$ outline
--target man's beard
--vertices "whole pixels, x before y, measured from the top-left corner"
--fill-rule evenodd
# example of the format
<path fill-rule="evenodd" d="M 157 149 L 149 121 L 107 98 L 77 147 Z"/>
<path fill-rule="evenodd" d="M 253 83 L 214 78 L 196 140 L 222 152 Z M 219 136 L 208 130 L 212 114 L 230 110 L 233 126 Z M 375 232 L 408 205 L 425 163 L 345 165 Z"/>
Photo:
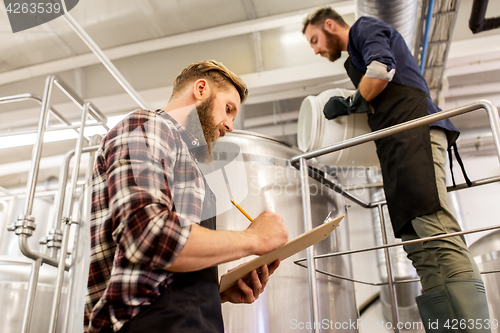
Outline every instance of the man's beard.
<path fill-rule="evenodd" d="M 187 130 L 197 138 L 200 143 L 199 147 L 194 149 L 193 151 L 198 160 L 203 163 L 212 162 L 212 146 L 217 140 L 219 136 L 218 133 L 221 132 L 221 137 L 225 135 L 227 130 L 225 126 L 221 124 L 216 124 L 213 117 L 214 107 L 214 95 L 212 95 L 190 112 L 187 117 L 186 126 Z M 202 144 L 206 141 L 206 145 Z"/>
<path fill-rule="evenodd" d="M 331 62 L 333 62 L 337 60 L 341 57 L 341 53 L 340 42 L 341 42 L 340 37 L 337 36 L 330 33 L 323 28 L 323 31 L 326 37 L 327 57 Z"/>

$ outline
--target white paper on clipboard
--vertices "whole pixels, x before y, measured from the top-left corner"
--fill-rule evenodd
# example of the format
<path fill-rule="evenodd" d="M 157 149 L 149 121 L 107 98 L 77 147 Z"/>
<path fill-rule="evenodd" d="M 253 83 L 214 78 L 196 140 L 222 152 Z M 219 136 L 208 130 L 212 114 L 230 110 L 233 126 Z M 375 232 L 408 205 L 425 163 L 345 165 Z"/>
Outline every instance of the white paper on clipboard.
<path fill-rule="evenodd" d="M 251 271 L 259 268 L 263 265 L 269 265 L 277 259 L 283 260 L 325 239 L 338 225 L 345 215 L 343 215 L 331 220 L 330 220 L 292 240 L 275 250 L 254 259 L 226 273 L 221 276 L 219 290 L 221 293 L 236 284 L 237 280 L 241 278 L 244 279 L 249 275 Z"/>

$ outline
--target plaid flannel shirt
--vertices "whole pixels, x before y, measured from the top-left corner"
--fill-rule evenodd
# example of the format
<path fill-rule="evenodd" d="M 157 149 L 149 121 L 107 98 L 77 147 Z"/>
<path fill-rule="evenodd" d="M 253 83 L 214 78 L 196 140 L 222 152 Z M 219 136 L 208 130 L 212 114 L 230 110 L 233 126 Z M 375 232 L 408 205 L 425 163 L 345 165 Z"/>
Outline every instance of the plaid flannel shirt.
<path fill-rule="evenodd" d="M 176 259 L 190 234 L 191 224 L 200 222 L 205 192 L 204 180 L 190 149 L 195 149 L 200 144 L 194 136 L 162 110 L 155 111 L 137 110 L 128 115 L 105 136 L 98 152 L 93 174 L 91 217 L 91 255 L 84 321 L 84 332 L 117 331 L 129 320 L 139 313 L 141 307 L 151 304 L 172 280 L 172 273 L 165 270 Z"/>

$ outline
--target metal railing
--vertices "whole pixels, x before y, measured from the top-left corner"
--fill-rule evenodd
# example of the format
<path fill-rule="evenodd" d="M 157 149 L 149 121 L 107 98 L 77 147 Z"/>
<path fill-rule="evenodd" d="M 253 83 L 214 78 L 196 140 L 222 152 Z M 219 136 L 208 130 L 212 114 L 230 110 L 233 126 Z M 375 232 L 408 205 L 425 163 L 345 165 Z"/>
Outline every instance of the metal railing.
<path fill-rule="evenodd" d="M 31 163 L 28 179 L 26 197 L 23 209 L 23 215 L 19 216 L 17 222 L 8 226 L 8 230 L 16 233 L 19 237 L 19 247 L 23 255 L 33 260 L 28 288 L 26 305 L 22 325 L 22 333 L 28 333 L 30 330 L 41 263 L 45 263 L 58 268 L 50 324 L 50 332 L 55 332 L 61 297 L 62 288 L 64 277 L 64 272 L 71 268 L 71 264 L 66 264 L 68 243 L 70 236 L 71 225 L 78 223 L 73 213 L 75 196 L 79 171 L 81 155 L 85 153 L 90 153 L 97 150 L 98 146 L 84 147 L 85 136 L 84 131 L 87 126 L 101 126 L 108 130 L 106 117 L 96 107 L 80 98 L 69 86 L 56 76 L 49 76 L 46 80 L 43 99 L 31 94 L 24 94 L 0 98 L 0 103 L 7 103 L 28 100 L 35 100 L 41 104 L 41 112 L 36 132 L 37 136 L 33 147 Z M 78 134 L 75 149 L 66 154 L 59 182 L 59 196 L 56 201 L 57 214 L 54 223 L 54 229 L 50 231 L 48 236 L 41 243 L 51 249 L 49 255 L 30 249 L 28 240 L 36 228 L 35 218 L 32 214 L 38 176 L 41 161 L 44 135 L 47 130 L 59 130 L 73 128 Z M 50 106 L 54 86 L 58 87 L 68 98 L 82 110 L 80 122 L 75 127 L 59 113 Z M 65 202 L 65 196 L 69 170 L 69 162 L 73 156 L 76 156 L 69 192 L 69 203 Z M 47 128 L 48 119 L 50 112 L 64 125 L 57 127 Z M 8 133 L 11 135 L 20 133 Z"/>
<path fill-rule="evenodd" d="M 419 281 L 416 279 L 395 281 L 392 272 L 391 260 L 389 254 L 389 248 L 402 245 L 422 242 L 489 230 L 500 229 L 500 225 L 452 233 L 391 244 L 387 243 L 385 218 L 382 209 L 386 202 L 367 203 L 346 191 L 339 185 L 328 179 L 323 172 L 307 166 L 306 160 L 352 147 L 425 125 L 466 113 L 483 109 L 487 112 L 497 154 L 500 162 L 500 117 L 497 109 L 490 101 L 483 100 L 464 106 L 430 115 L 344 141 L 328 147 L 323 148 L 293 157 L 290 161 L 292 165 L 301 171 L 301 184 L 303 191 L 303 203 L 306 232 L 310 230 L 311 224 L 310 197 L 308 192 L 304 188 L 309 189 L 309 176 L 364 208 L 378 208 L 382 232 L 382 238 L 383 245 L 363 249 L 313 256 L 312 248 L 308 248 L 307 258 L 295 260 L 296 264 L 302 267 L 307 267 L 309 276 L 311 313 L 311 321 L 318 322 L 318 296 L 313 294 L 314 290 L 313 286 L 317 284 L 316 272 L 351 281 L 374 285 L 388 285 L 390 290 L 390 298 L 393 323 L 399 322 L 399 318 L 396 294 L 395 284 Z M 317 259 L 376 250 L 384 249 L 388 276 L 388 282 L 377 284 L 356 280 L 315 269 L 314 259 Z M 478 180 L 473 182 L 472 186 L 479 186 L 499 181 L 500 176 Z M 465 184 L 460 184 L 453 188 L 448 188 L 449 192 L 469 187 Z M 394 332 L 399 333 L 400 329 L 394 324 Z M 313 327 L 315 333 L 319 332 L 319 328 Z M 307 266 L 299 264 L 307 260 Z M 489 271 L 484 273 L 495 273 L 500 271 Z"/>
<path fill-rule="evenodd" d="M 53 107 L 49 107 L 48 111 L 49 111 L 51 115 L 55 117 L 62 125 L 57 125 L 45 128 L 45 132 L 72 129 L 78 133 L 77 129 L 81 126 L 77 125 L 72 125 L 69 120 L 62 116 L 60 112 Z M 37 95 L 29 93 L 0 97 L 0 104 L 12 103 L 26 101 L 35 101 L 41 106 L 43 102 L 42 98 Z M 90 103 L 89 115 L 97 122 L 88 124 L 86 127 L 97 126 L 106 126 L 107 119 L 102 113 L 91 104 Z M 0 133 L 0 137 L 18 135 L 35 133 L 36 131 L 27 129 L 29 130 L 11 131 L 5 131 Z M 77 96 L 76 97 L 75 103 L 81 109 L 83 105 L 83 101 Z M 63 83 L 60 84 L 64 84 L 65 89 L 71 89 Z"/>

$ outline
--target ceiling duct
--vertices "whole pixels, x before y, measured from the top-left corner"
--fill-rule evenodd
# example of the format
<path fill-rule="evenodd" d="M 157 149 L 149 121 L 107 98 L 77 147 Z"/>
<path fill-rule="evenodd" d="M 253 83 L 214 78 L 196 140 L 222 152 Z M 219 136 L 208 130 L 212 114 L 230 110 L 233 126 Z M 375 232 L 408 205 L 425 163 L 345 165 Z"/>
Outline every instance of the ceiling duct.
<path fill-rule="evenodd" d="M 490 18 L 484 18 L 487 10 L 489 0 L 474 0 L 473 4 L 470 18 L 469 23 L 469 27 L 474 34 L 484 31 L 495 29 L 500 27 L 500 17 Z"/>
<path fill-rule="evenodd" d="M 356 17 L 369 16 L 377 18 L 391 25 L 402 35 L 410 49 L 413 47 L 413 41 L 415 30 L 419 0 L 356 0 Z"/>

